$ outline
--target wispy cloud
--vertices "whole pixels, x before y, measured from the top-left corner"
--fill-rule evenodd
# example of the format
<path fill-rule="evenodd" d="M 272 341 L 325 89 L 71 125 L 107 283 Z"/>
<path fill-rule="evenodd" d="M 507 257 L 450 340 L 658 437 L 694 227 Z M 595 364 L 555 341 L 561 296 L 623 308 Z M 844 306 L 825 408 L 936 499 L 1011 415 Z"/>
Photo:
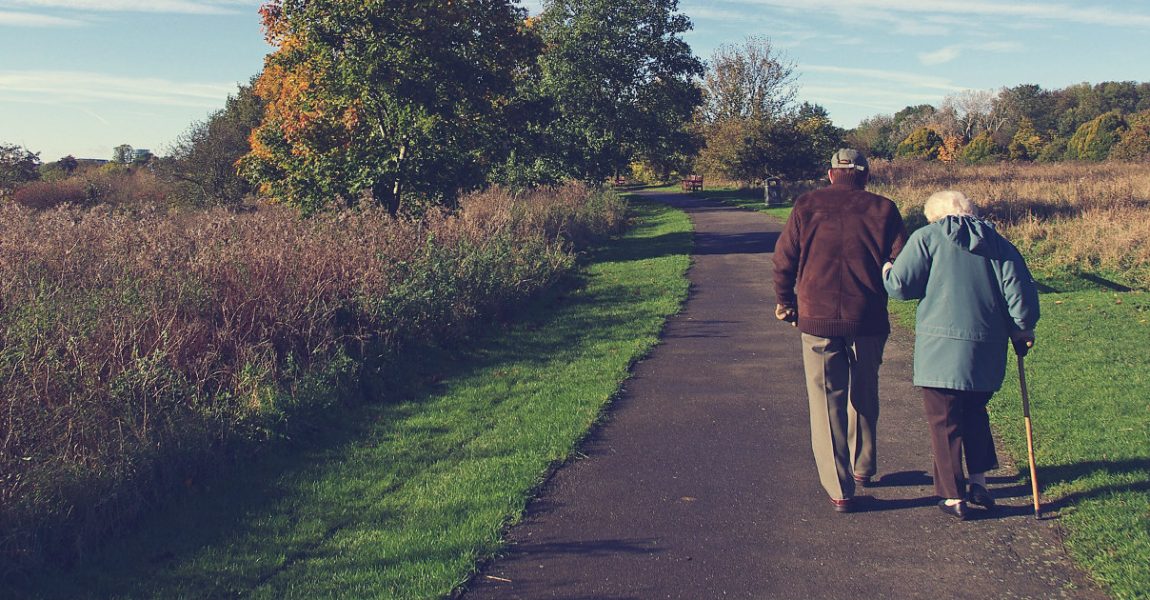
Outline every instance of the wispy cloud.
<path fill-rule="evenodd" d="M 1017 2 L 997 2 L 954 0 L 934 0 L 928 3 L 917 0 L 871 0 L 865 4 L 865 12 L 884 12 L 895 14 L 954 16 L 1009 17 L 1030 19 L 1038 21 L 1058 21 L 1079 24 L 1105 25 L 1119 27 L 1150 27 L 1150 14 L 1127 10 L 1120 11 L 1101 6 L 1079 7 L 1066 4 L 1027 3 Z M 841 14 L 845 6 L 840 0 L 744 0 L 746 4 L 807 11 L 837 11 Z M 860 14 L 859 10 L 851 10 L 852 14 Z"/>
<path fill-rule="evenodd" d="M 0 11 L 0 26 L 25 27 L 72 27 L 81 26 L 85 24 L 84 22 L 79 20 L 48 15 L 20 12 Z"/>
<path fill-rule="evenodd" d="M 871 80 L 897 84 L 906 88 L 912 88 L 948 93 L 961 91 L 967 88 L 955 84 L 947 79 L 935 76 L 907 72 L 876 69 L 856 68 L 824 65 L 803 64 L 800 69 L 805 73 L 824 74 L 840 77 L 847 77 L 854 81 Z"/>
<path fill-rule="evenodd" d="M 19 8 L 36 10 L 61 9 L 72 11 L 100 13 L 115 12 L 166 13 L 187 14 L 230 14 L 238 12 L 242 8 L 249 8 L 260 3 L 254 0 L 0 0 L 0 7 Z"/>
<path fill-rule="evenodd" d="M 930 66 L 935 65 L 942 64 L 953 61 L 961 55 L 962 50 L 960 46 L 948 46 L 932 52 L 918 54 L 919 59 L 922 64 Z"/>
<path fill-rule="evenodd" d="M 928 66 L 932 66 L 950 62 L 958 58 L 966 51 L 993 52 L 1013 52 L 1021 50 L 1024 46 L 1017 42 L 1004 42 L 998 41 L 973 44 L 961 44 L 947 46 L 932 52 L 919 53 L 918 58 L 921 63 Z"/>
<path fill-rule="evenodd" d="M 209 108 L 222 106 L 224 99 L 236 91 L 236 84 L 179 82 L 156 78 L 136 78 L 85 72 L 55 71 L 0 71 L 0 99 L 5 100 L 68 104 L 84 104 L 100 100 L 111 100 L 142 105 L 179 106 Z"/>

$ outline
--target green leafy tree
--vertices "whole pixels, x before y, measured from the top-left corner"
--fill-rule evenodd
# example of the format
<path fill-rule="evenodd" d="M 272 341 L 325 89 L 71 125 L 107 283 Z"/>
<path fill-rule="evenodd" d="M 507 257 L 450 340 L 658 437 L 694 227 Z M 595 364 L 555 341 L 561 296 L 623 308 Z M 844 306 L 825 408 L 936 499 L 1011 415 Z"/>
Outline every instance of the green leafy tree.
<path fill-rule="evenodd" d="M 23 183 L 36 180 L 40 178 L 39 168 L 40 164 L 39 153 L 34 153 L 21 146 L 0 143 L 0 193 L 10 192 L 17 186 Z"/>
<path fill-rule="evenodd" d="M 1023 117 L 1008 147 L 1008 155 L 1011 160 L 1022 161 L 1036 160 L 1044 142 L 1032 122 L 1028 117 Z"/>
<path fill-rule="evenodd" d="M 681 151 L 692 139 L 683 133 L 702 98 L 694 79 L 703 74 L 703 66 L 681 36 L 692 28 L 689 18 L 677 12 L 678 0 L 546 0 L 537 25 L 545 50 L 540 59 L 540 95 L 550 100 L 555 116 L 546 135 L 557 164 L 564 164 L 571 176 L 590 181 L 600 181 L 624 171 L 635 158 L 655 161 Z"/>
<path fill-rule="evenodd" d="M 1122 160 L 1142 160 L 1150 158 L 1150 110 L 1146 110 L 1126 116 L 1127 129 L 1121 135 L 1120 139 L 1111 149 L 1109 157 Z"/>
<path fill-rule="evenodd" d="M 1125 122 L 1118 111 L 1112 111 L 1103 114 L 1080 126 L 1068 141 L 1066 157 L 1072 159 L 1099 161 L 1104 160 L 1108 156 L 1111 149 L 1118 141 L 1126 128 Z"/>
<path fill-rule="evenodd" d="M 252 133 L 253 149 L 242 161 L 243 170 L 266 194 L 311 211 L 338 200 L 353 205 L 366 195 L 397 213 L 404 198 L 451 203 L 460 190 L 483 185 L 490 162 L 491 141 L 501 135 L 506 99 L 511 95 L 515 72 L 537 51 L 525 29 L 525 12 L 508 0 L 274 0 L 261 8 L 268 39 L 277 49 L 268 59 L 254 89 L 267 106 L 262 124 Z"/>
<path fill-rule="evenodd" d="M 939 151 L 943 144 L 943 138 L 931 128 L 923 126 L 916 129 L 907 136 L 899 145 L 896 153 L 897 157 L 933 160 L 938 158 Z"/>
<path fill-rule="evenodd" d="M 238 173 L 237 162 L 250 151 L 249 137 L 262 120 L 264 104 L 255 94 L 252 85 L 242 85 L 235 95 L 229 97 L 224 107 L 204 121 L 195 124 L 178 139 L 167 160 L 162 161 L 159 170 L 165 177 L 176 182 L 180 196 L 192 205 L 236 205 L 254 190 L 253 186 Z"/>
<path fill-rule="evenodd" d="M 897 141 L 892 142 L 891 138 L 894 127 L 894 118 L 889 115 L 875 115 L 861 121 L 857 127 L 845 134 L 845 141 L 848 146 L 857 149 L 870 157 L 889 159 L 893 158 L 897 149 Z"/>
<path fill-rule="evenodd" d="M 127 144 L 122 144 L 117 146 L 113 150 L 113 156 L 112 161 L 119 164 L 127 165 L 132 163 L 134 155 L 134 150 L 132 146 Z"/>
<path fill-rule="evenodd" d="M 1066 158 L 1068 142 L 1066 137 L 1056 136 L 1047 143 L 1043 145 L 1037 157 L 1037 162 L 1047 163 L 1060 161 Z"/>
<path fill-rule="evenodd" d="M 968 164 L 980 164 L 992 162 L 999 160 L 1003 157 L 999 147 L 995 143 L 993 136 L 990 132 L 985 131 L 975 136 L 968 144 L 966 144 L 959 153 L 960 160 Z"/>
<path fill-rule="evenodd" d="M 709 60 L 703 84 L 705 102 L 701 114 L 701 127 L 707 146 L 700 154 L 699 163 L 703 171 L 745 183 L 753 183 L 769 175 L 800 176 L 808 171 L 814 138 L 833 129 L 824 109 L 813 105 L 793 106 L 796 98 L 794 64 L 776 52 L 768 37 L 749 37 L 742 45 L 722 45 Z"/>

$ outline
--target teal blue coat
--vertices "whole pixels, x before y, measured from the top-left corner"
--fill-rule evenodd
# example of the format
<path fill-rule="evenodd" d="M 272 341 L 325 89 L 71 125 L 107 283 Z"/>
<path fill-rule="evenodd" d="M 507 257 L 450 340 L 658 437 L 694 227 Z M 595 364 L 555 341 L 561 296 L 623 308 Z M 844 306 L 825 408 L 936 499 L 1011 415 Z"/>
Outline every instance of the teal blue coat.
<path fill-rule="evenodd" d="M 914 232 L 884 278 L 884 284 L 890 297 L 901 300 L 921 299 L 917 309 L 914 366 L 914 385 L 968 391 L 995 392 L 1001 387 L 1005 374 L 1008 341 L 1011 331 L 1034 329 L 1039 317 L 1039 303 L 1036 285 L 1018 250 L 988 223 L 971 216 L 949 216 Z"/>

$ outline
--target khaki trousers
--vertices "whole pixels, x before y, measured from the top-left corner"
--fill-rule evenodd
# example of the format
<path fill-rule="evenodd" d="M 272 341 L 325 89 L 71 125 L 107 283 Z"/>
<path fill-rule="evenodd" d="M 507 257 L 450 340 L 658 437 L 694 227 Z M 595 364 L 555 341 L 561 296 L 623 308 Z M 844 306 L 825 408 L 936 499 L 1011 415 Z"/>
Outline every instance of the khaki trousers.
<path fill-rule="evenodd" d="M 803 356 L 810 411 L 811 443 L 821 484 L 831 497 L 837 499 L 854 497 L 855 489 L 854 475 L 870 477 L 877 473 L 876 435 L 879 412 L 878 375 L 887 335 L 824 338 L 803 333 L 802 338 Z"/>

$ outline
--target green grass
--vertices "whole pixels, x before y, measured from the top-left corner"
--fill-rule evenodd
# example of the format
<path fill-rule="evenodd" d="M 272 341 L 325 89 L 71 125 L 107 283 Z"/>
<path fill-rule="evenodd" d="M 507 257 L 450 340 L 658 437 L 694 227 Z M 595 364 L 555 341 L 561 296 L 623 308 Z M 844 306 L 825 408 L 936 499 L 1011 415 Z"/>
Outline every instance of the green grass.
<path fill-rule="evenodd" d="M 761 188 L 746 188 L 722 187 L 703 190 L 692 194 L 701 197 L 716 200 L 726 204 L 767 214 L 777 218 L 784 222 L 791 212 L 792 207 L 790 203 L 780 206 L 766 207 L 763 191 Z"/>
<path fill-rule="evenodd" d="M 1025 360 L 1039 480 L 1046 509 L 1056 513 L 1066 534 L 1065 544 L 1074 558 L 1117 599 L 1150 598 L 1150 474 L 1150 356 L 1145 345 L 1150 336 L 1150 295 L 1139 292 L 1120 293 L 1104 289 L 1092 278 L 1076 283 L 1060 278 L 1041 282 L 1049 288 L 1085 289 L 1067 293 L 1048 293 L 1041 296 L 1043 314 L 1036 332 L 1038 344 Z M 1019 477 L 1029 495 L 1027 453 L 1016 364 L 1012 356 L 1007 380 L 990 405 L 994 427 L 1021 470 Z M 913 303 L 892 302 L 892 308 L 903 322 L 913 327 Z"/>
<path fill-rule="evenodd" d="M 691 234 L 686 215 L 655 204 L 638 203 L 636 224 L 624 238 L 592 252 L 578 282 L 547 296 L 509 324 L 450 349 L 431 349 L 405 357 L 404 378 L 391 383 L 387 393 L 407 400 L 358 408 L 318 425 L 316 431 L 279 452 L 208 483 L 188 482 L 193 491 L 178 505 L 156 514 L 134 533 L 114 542 L 80 569 L 44 574 L 20 585 L 23 595 L 34 598 L 191 597 L 316 598 L 335 597 L 433 598 L 448 595 L 500 547 L 503 528 L 517 519 L 548 471 L 569 456 L 617 392 L 631 365 L 654 346 L 666 317 L 678 311 L 686 296 Z"/>

